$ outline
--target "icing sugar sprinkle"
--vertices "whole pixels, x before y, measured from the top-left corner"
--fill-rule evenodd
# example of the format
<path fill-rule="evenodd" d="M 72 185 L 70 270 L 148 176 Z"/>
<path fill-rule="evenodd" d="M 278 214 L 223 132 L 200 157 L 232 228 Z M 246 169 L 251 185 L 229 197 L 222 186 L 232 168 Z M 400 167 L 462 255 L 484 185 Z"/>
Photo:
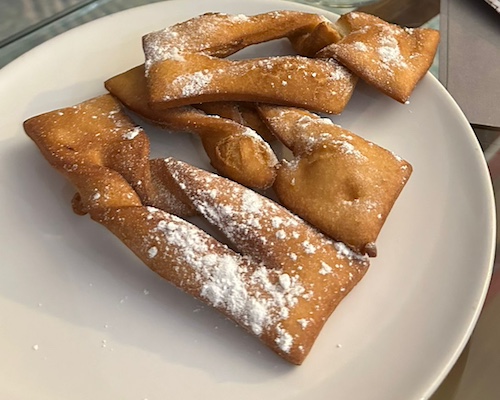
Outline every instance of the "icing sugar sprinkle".
<path fill-rule="evenodd" d="M 379 56 L 382 63 L 388 65 L 395 65 L 404 68 L 408 66 L 402 57 L 397 39 L 393 36 L 389 35 L 381 38 L 380 42 L 380 46 L 377 50 Z"/>
<path fill-rule="evenodd" d="M 265 332 L 274 335 L 276 345 L 284 352 L 290 352 L 295 340 L 287 331 L 285 323 L 299 301 L 315 301 L 311 284 L 294 271 L 284 268 L 293 259 L 297 272 L 310 261 L 327 273 L 328 264 L 320 265 L 319 257 L 325 256 L 324 261 L 331 260 L 332 256 L 344 259 L 340 264 L 351 265 L 358 257 L 368 265 L 366 258 L 354 252 L 346 246 L 317 236 L 316 232 L 301 224 L 300 236 L 304 238 L 292 249 L 286 241 L 278 239 L 290 236 L 294 238 L 301 220 L 280 206 L 251 190 L 173 159 L 165 159 L 171 176 L 186 193 L 195 208 L 209 223 L 220 229 L 229 241 L 246 256 L 242 256 L 216 241 L 203 231 L 176 217 L 166 215 L 158 225 L 158 229 L 165 232 L 166 248 L 175 247 L 177 259 L 183 259 L 192 272 L 194 280 L 201 289 L 200 296 L 216 307 L 224 310 L 242 325 L 247 327 L 258 336 Z M 334 245 L 336 252 L 331 252 Z M 272 252 L 273 248 L 280 251 Z"/>
<path fill-rule="evenodd" d="M 332 273 L 332 267 L 324 262 L 322 260 L 321 265 L 321 269 L 319 271 L 320 274 L 323 275 L 329 274 Z"/>
<path fill-rule="evenodd" d="M 289 289 L 291 285 L 291 279 L 289 275 L 285 273 L 285 274 L 280 275 L 279 280 L 279 282 L 282 288 L 285 290 Z"/>
<path fill-rule="evenodd" d="M 293 337 L 284 329 L 279 325 L 275 328 L 278 334 L 278 336 L 275 340 L 278 345 L 283 351 L 288 352 L 293 344 Z"/>
<path fill-rule="evenodd" d="M 316 251 L 316 247 L 313 245 L 307 240 L 306 239 L 303 243 L 302 241 L 302 246 L 304 247 L 305 251 L 305 253 L 310 254 L 314 254 Z"/>
<path fill-rule="evenodd" d="M 345 154 L 354 156 L 356 158 L 360 160 L 367 160 L 367 159 L 359 150 L 355 148 L 355 146 L 347 141 L 343 140 L 332 140 L 331 142 L 339 147 L 340 151 Z"/>
<path fill-rule="evenodd" d="M 122 135 L 122 138 L 128 140 L 133 140 L 136 136 L 140 134 L 142 130 L 140 127 L 136 127 L 131 130 L 127 132 Z"/>
<path fill-rule="evenodd" d="M 196 95 L 200 94 L 207 85 L 209 85 L 213 77 L 213 74 L 203 71 L 198 71 L 191 74 L 182 75 L 176 78 L 172 83 L 173 86 L 179 85 L 182 89 L 182 96 L 187 97 Z"/>
<path fill-rule="evenodd" d="M 153 247 L 149 248 L 148 252 L 148 256 L 149 258 L 153 258 L 158 254 L 158 250 L 156 246 L 151 246 Z"/>
<path fill-rule="evenodd" d="M 282 225 L 284 221 L 283 218 L 277 216 L 273 216 L 271 219 L 272 226 L 277 229 Z"/>
<path fill-rule="evenodd" d="M 365 43 L 361 42 L 354 42 L 352 45 L 353 48 L 358 51 L 364 52 L 368 51 L 368 48 Z"/>
<path fill-rule="evenodd" d="M 227 14 L 228 19 L 232 22 L 235 23 L 240 23 L 248 21 L 250 19 L 247 15 L 241 14 L 233 15 Z"/>
<path fill-rule="evenodd" d="M 285 231 L 281 229 L 282 230 L 278 230 L 275 235 L 278 239 L 282 239 L 282 240 L 286 238 L 287 236 Z"/>
<path fill-rule="evenodd" d="M 346 80 L 351 78 L 351 74 L 345 67 L 339 66 L 338 67 L 338 68 L 331 72 L 328 78 L 332 80 L 339 81 L 341 81 Z"/>
<path fill-rule="evenodd" d="M 297 321 L 300 325 L 302 329 L 305 329 L 308 325 L 310 321 L 304 318 L 300 318 L 302 319 L 298 319 Z"/>
<path fill-rule="evenodd" d="M 250 263 L 248 259 L 235 253 L 224 245 L 219 243 L 220 248 L 214 249 L 214 245 L 210 236 L 196 227 L 177 217 L 170 215 L 152 207 L 147 207 L 150 213 L 158 214 L 163 218 L 157 225 L 156 232 L 162 232 L 167 244 L 178 249 L 177 255 L 190 269 L 201 288 L 200 296 L 208 301 L 213 306 L 224 309 L 231 315 L 235 317 L 245 326 L 249 327 L 254 334 L 261 335 L 264 329 L 277 323 L 281 320 L 288 318 L 290 308 L 297 304 L 299 298 L 305 291 L 299 279 L 277 271 L 270 270 L 263 265 Z M 282 329 L 276 342 L 285 353 L 290 350 L 292 338 Z"/>
<path fill-rule="evenodd" d="M 269 163 L 270 166 L 274 166 L 278 164 L 278 160 L 274 152 L 268 142 L 263 139 L 257 132 L 250 128 L 246 127 L 244 131 L 242 132 L 242 136 L 248 137 L 250 138 L 255 142 L 261 145 L 263 149 L 267 152 L 267 156 Z"/>

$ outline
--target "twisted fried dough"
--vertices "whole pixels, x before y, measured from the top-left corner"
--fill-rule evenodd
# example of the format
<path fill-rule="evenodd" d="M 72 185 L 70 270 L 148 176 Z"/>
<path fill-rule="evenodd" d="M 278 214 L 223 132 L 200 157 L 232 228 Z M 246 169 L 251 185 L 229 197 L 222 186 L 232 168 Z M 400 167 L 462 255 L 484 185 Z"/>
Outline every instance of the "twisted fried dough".
<path fill-rule="evenodd" d="M 410 29 L 391 24 L 371 15 L 359 12 L 351 12 L 341 16 L 335 25 L 343 36 L 341 40 L 326 47 L 319 52 L 315 57 L 333 57 L 366 82 L 398 101 L 404 103 L 408 100 L 415 87 L 429 69 L 436 53 L 439 40 L 439 32 L 435 30 L 422 28 Z"/>
<path fill-rule="evenodd" d="M 328 21 L 324 21 L 316 26 L 312 31 L 298 34 L 291 35 L 289 38 L 291 44 L 297 54 L 308 57 L 313 57 L 323 48 L 333 43 L 336 43 L 341 40 L 342 36 L 336 28 L 335 30 L 335 25 Z"/>
<path fill-rule="evenodd" d="M 253 277 L 263 288 L 276 285 L 274 290 L 282 294 L 273 300 L 258 304 L 255 310 L 262 308 L 250 329 L 263 341 L 281 356 L 296 364 L 302 363 L 327 319 L 342 300 L 364 275 L 368 267 L 368 259 L 352 251 L 342 243 L 332 241 L 289 211 L 270 200 L 236 183 L 170 158 L 165 160 L 168 169 L 181 190 L 185 193 L 194 208 L 227 237 L 239 252 L 264 265 L 271 275 L 261 278 Z M 223 295 L 217 292 L 213 298 L 222 301 Z"/>
<path fill-rule="evenodd" d="M 320 112 L 341 113 L 350 98 L 357 79 L 347 70 L 333 61 L 294 56 L 241 60 L 220 59 L 252 44 L 311 31 L 318 24 L 325 20 L 321 16 L 305 13 L 281 11 L 251 16 L 219 14 L 215 13 L 205 14 L 165 29 L 145 35 L 142 40 L 146 59 L 145 66 L 150 104 L 154 109 L 164 109 L 191 104 L 218 101 L 248 101 L 299 106 Z"/>
<path fill-rule="evenodd" d="M 256 109 L 256 105 L 254 103 L 244 102 L 239 102 L 222 101 L 218 102 L 203 103 L 194 105 L 192 106 L 203 111 L 207 114 L 217 115 L 222 117 L 227 118 L 252 129 L 267 142 L 273 142 L 275 139 L 265 123 L 261 119 Z"/>
<path fill-rule="evenodd" d="M 152 176 L 155 170 L 150 168 L 148 159 L 149 155 L 149 141 L 144 131 L 123 114 L 119 103 L 110 95 L 104 95 L 74 106 L 50 112 L 25 121 L 24 126 L 26 132 L 36 143 L 45 157 L 53 167 L 67 177 L 74 185 L 78 192 L 73 203 L 75 212 L 85 214 L 92 208 L 126 206 L 143 204 L 159 206 L 177 215 L 194 215 L 193 210 L 170 193 L 153 182 L 164 179 Z M 132 191 L 124 190 L 131 185 Z"/>
<path fill-rule="evenodd" d="M 199 136 L 212 165 L 219 173 L 247 186 L 255 188 L 264 189 L 270 186 L 274 180 L 277 161 L 273 151 L 267 143 L 251 129 L 232 120 L 208 115 L 194 108 L 189 106 L 164 110 L 155 110 L 149 107 L 147 100 L 148 95 L 144 73 L 144 66 L 141 65 L 107 80 L 104 86 L 128 108 L 150 122 L 170 130 L 192 132 Z"/>
<path fill-rule="evenodd" d="M 267 105 L 259 105 L 259 111 L 275 136 L 291 149 L 296 158 L 289 162 L 284 161 L 280 167 L 273 188 L 281 203 L 331 237 L 347 244 L 357 251 L 373 256 L 377 255 L 375 242 L 392 207 L 411 174 L 412 169 L 410 164 L 392 153 L 332 123 L 330 119 L 320 117 L 305 110 Z"/>

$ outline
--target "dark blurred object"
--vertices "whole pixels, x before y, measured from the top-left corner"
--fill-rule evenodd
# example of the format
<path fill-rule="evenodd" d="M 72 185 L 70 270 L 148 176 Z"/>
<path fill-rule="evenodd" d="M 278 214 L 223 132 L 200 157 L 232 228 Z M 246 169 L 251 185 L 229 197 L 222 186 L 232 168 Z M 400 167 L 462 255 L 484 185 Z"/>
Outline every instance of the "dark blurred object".
<path fill-rule="evenodd" d="M 500 129 L 500 113 L 498 109 L 500 102 L 500 77 L 498 73 L 500 62 L 500 15 L 483 0 L 442 0 L 440 22 L 441 42 L 439 78 L 460 106 L 471 124 L 482 127 Z"/>
<path fill-rule="evenodd" d="M 389 22 L 408 27 L 419 27 L 440 13 L 440 0 L 382 0 L 373 4 L 361 7 L 356 10 L 375 15 Z"/>

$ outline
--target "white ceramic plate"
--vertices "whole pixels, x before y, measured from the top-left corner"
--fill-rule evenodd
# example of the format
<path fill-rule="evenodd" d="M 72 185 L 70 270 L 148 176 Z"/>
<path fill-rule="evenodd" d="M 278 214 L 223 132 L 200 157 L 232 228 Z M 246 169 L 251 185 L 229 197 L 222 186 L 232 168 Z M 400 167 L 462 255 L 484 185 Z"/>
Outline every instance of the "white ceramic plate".
<path fill-rule="evenodd" d="M 201 2 L 168 1 L 126 11 L 88 24 L 64 34 L 31 51 L 0 71 L 0 247 L 0 399 L 119 399 L 123 400 L 192 399 L 420 399 L 429 396 L 452 366 L 470 334 L 478 316 L 485 294 L 492 266 L 494 235 L 494 212 L 492 190 L 482 152 L 469 125 L 454 101 L 433 77 L 427 74 L 414 93 L 409 105 L 402 105 L 361 84 L 342 116 L 332 119 L 346 128 L 392 150 L 412 162 L 415 171 L 392 212 L 378 242 L 379 254 L 365 278 L 340 306 L 325 327 L 304 365 L 296 368 L 282 361 L 241 329 L 158 278 L 101 226 L 71 212 L 70 202 L 73 192 L 68 183 L 51 168 L 23 132 L 22 121 L 44 111 L 75 104 L 104 92 L 103 80 L 142 62 L 141 35 L 207 11 L 254 14 L 277 9 L 314 10 L 294 3 L 270 0 L 242 2 L 212 0 Z M 150 129 L 155 156 L 171 155 L 207 167 L 205 156 L 188 136 L 172 136 Z M 288 46 L 281 42 L 246 50 L 246 55 L 285 52 Z"/>

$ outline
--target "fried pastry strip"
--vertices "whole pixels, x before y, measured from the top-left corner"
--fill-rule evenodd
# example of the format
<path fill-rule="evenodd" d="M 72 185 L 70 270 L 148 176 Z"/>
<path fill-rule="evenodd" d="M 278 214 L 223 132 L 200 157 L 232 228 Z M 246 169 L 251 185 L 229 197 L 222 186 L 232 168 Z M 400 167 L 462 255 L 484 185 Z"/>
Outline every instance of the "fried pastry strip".
<path fill-rule="evenodd" d="M 196 133 L 200 138 L 213 167 L 220 173 L 247 186 L 262 189 L 269 187 L 275 179 L 276 156 L 268 144 L 251 129 L 232 120 L 208 115 L 201 111 L 189 106 L 164 110 L 155 110 L 149 107 L 147 100 L 148 96 L 143 64 L 107 80 L 105 86 L 120 102 L 143 118 L 157 125 L 170 130 Z"/>
<path fill-rule="evenodd" d="M 341 113 L 350 99 L 356 83 L 356 77 L 345 68 L 333 60 L 315 59 L 297 56 L 284 56 L 244 60 L 234 60 L 220 59 L 202 54 L 191 53 L 183 55 L 184 61 L 170 60 L 155 64 L 149 72 L 148 84 L 151 107 L 159 110 L 199 103 L 218 101 L 236 101 L 259 102 L 302 107 L 315 111 L 334 114 Z"/>
<path fill-rule="evenodd" d="M 216 102 L 204 103 L 193 105 L 194 107 L 203 111 L 207 114 L 217 115 L 221 117 L 230 119 L 252 129 L 267 142 L 271 142 L 275 139 L 265 123 L 261 119 L 257 111 L 254 103 L 222 101 L 220 102 Z"/>
<path fill-rule="evenodd" d="M 150 104 L 154 109 L 163 109 L 191 104 L 218 101 L 250 101 L 299 106 L 326 113 L 340 113 L 350 99 L 356 80 L 347 70 L 334 62 L 296 56 L 241 60 L 220 59 L 249 45 L 269 40 L 310 31 L 325 19 L 317 15 L 284 11 L 250 16 L 239 16 L 212 13 L 203 15 L 165 29 L 145 35 L 142 40 L 146 59 L 145 68 L 148 85 Z"/>
<path fill-rule="evenodd" d="M 302 363 L 327 319 L 337 306 L 359 281 L 367 270 L 370 261 L 341 243 L 328 238 L 283 207 L 263 196 L 234 182 L 170 158 L 164 161 L 173 178 L 184 192 L 194 208 L 227 237 L 239 252 L 264 265 L 269 274 L 277 274 L 254 279 L 265 288 L 274 285 L 278 298 L 256 305 L 262 310 L 259 316 L 250 327 L 253 333 L 284 358 L 296 364 Z M 230 301 L 230 296 L 216 290 L 213 302 Z"/>
<path fill-rule="evenodd" d="M 323 16 L 316 14 L 282 10 L 250 16 L 241 14 L 233 15 L 222 13 L 206 13 L 158 31 L 148 33 L 143 37 L 143 41 L 146 58 L 146 70 L 150 68 L 153 63 L 170 58 L 181 58 L 184 53 L 203 53 L 222 58 L 226 57 L 252 45 L 312 31 L 317 25 L 326 20 Z"/>
<path fill-rule="evenodd" d="M 295 51 L 300 55 L 308 57 L 314 57 L 318 51 L 331 44 L 336 43 L 341 40 L 342 36 L 332 23 L 328 21 L 324 21 L 316 26 L 312 31 L 293 35 L 289 37 L 289 39 Z"/>
<path fill-rule="evenodd" d="M 318 53 L 316 57 L 333 57 L 366 82 L 398 101 L 404 103 L 408 100 L 415 87 L 429 69 L 436 53 L 439 40 L 439 32 L 432 29 L 414 28 L 416 29 L 405 28 L 386 22 L 377 17 L 360 12 L 351 12 L 341 16 L 335 26 L 343 36 L 341 40 L 326 47 Z"/>
<path fill-rule="evenodd" d="M 261 115 L 277 138 L 290 148 L 296 158 L 289 162 L 283 161 L 278 171 L 273 188 L 282 204 L 331 237 L 345 243 L 357 251 L 373 256 L 377 255 L 375 242 L 392 207 L 411 174 L 412 166 L 391 152 L 348 131 L 332 123 L 330 119 L 320 117 L 305 110 L 267 105 L 259 105 Z"/>
<path fill-rule="evenodd" d="M 136 206 L 143 204 L 159 206 L 177 215 L 194 215 L 193 209 L 180 201 L 162 187 L 155 184 L 160 178 L 152 176 L 149 161 L 149 141 L 144 131 L 123 114 L 119 103 L 110 95 L 104 95 L 74 106 L 50 112 L 31 118 L 24 123 L 25 131 L 33 140 L 49 163 L 71 181 L 78 192 L 73 203 L 75 213 L 86 214 L 91 208 Z"/>

